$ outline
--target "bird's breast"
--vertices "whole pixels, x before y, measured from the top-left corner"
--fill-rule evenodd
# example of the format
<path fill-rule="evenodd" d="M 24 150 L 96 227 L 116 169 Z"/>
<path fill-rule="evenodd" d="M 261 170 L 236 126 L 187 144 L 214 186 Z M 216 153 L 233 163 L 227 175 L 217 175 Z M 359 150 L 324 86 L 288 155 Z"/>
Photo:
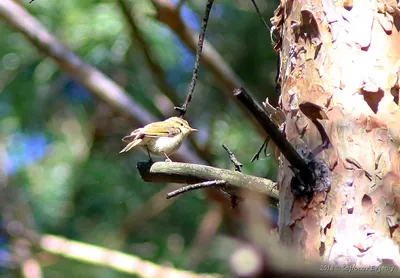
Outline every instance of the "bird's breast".
<path fill-rule="evenodd" d="M 172 154 L 178 150 L 181 145 L 183 141 L 180 135 L 172 137 L 161 137 L 150 141 L 147 145 L 148 148 L 151 153 L 157 155 L 163 155 L 163 153 L 167 154 L 168 155 Z"/>

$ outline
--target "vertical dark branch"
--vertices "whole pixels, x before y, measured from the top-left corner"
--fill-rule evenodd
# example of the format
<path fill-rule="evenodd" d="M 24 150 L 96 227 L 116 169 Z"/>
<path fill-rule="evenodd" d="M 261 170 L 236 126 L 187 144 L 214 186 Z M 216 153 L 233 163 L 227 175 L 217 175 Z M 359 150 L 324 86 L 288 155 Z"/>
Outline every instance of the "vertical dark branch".
<path fill-rule="evenodd" d="M 199 64 L 201 57 L 206 30 L 208 22 L 209 16 L 214 0 L 209 0 L 207 1 L 206 10 L 203 19 L 201 29 L 199 36 L 199 40 L 197 45 L 196 56 L 193 72 L 191 82 L 190 84 L 188 93 L 186 98 L 185 101 L 181 107 L 175 107 L 175 110 L 177 110 L 180 112 L 180 116 L 183 117 L 187 111 L 187 107 L 191 100 L 198 76 Z"/>

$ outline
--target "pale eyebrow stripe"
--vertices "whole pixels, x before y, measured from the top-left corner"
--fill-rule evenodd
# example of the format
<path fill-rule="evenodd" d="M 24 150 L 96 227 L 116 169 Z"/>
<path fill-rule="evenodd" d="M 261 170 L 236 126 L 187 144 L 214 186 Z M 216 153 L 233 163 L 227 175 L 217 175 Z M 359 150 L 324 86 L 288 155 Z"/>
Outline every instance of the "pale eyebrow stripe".
<path fill-rule="evenodd" d="M 173 119 L 174 122 L 178 124 L 179 124 L 183 123 L 186 127 L 190 127 L 188 123 L 186 122 L 188 121 L 183 120 L 183 122 L 181 121 L 179 121 L 175 119 Z"/>

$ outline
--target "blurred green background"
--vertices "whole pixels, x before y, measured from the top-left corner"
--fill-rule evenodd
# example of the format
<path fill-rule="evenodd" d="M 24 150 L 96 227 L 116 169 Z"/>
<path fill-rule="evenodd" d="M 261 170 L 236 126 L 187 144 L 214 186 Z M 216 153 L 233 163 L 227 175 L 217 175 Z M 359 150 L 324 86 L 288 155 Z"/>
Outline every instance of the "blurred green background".
<path fill-rule="evenodd" d="M 140 213 L 143 205 L 167 185 L 143 182 L 136 169 L 136 162 L 147 160 L 146 154 L 136 149 L 124 155 L 117 154 L 123 145 L 121 138 L 137 127 L 59 69 L 52 59 L 44 56 L 20 34 L 11 29 L 0 17 L 0 157 L 3 171 L 7 178 L 7 187 L 12 189 L 12 198 L 3 201 L 2 209 L 3 229 L 6 224 L 8 206 L 21 207 L 23 224 L 43 234 L 55 234 L 71 239 L 133 254 L 156 263 L 190 270 L 201 273 L 229 273 L 229 257 L 232 251 L 231 237 L 227 235 L 224 219 L 203 257 L 196 263 L 190 261 L 194 240 L 202 220 L 210 209 L 219 205 L 208 200 L 201 191 L 191 192 L 175 200 L 160 199 L 162 210 L 155 206 L 146 207 L 147 216 Z M 27 0 L 22 3 L 49 31 L 85 61 L 103 72 L 125 89 L 135 102 L 159 119 L 163 119 L 163 110 L 169 116 L 173 115 L 156 85 L 151 71 L 146 65 L 142 49 L 134 39 L 116 1 L 84 0 L 57 1 L 51 0 L 37 0 L 29 5 Z M 244 165 L 243 170 L 247 174 L 276 179 L 276 165 L 272 158 L 265 158 L 250 164 L 250 159 L 264 140 L 239 110 L 236 104 L 222 93 L 217 79 L 202 65 L 193 99 L 186 117 L 191 125 L 200 130 L 194 137 L 202 151 L 209 157 L 211 165 L 223 168 L 233 168 L 221 144 L 226 143 Z M 256 13 L 250 0 L 219 0 L 214 4 L 206 36 L 208 40 L 260 101 L 268 97 L 276 100 L 275 84 L 276 56 L 272 49 L 269 33 Z M 193 67 L 194 56 L 170 29 L 150 17 L 155 11 L 150 1 L 144 0 L 126 1 L 133 9 L 140 29 L 151 51 L 162 66 L 169 84 L 176 91 L 182 103 L 185 98 Z M 60 257 L 40 260 L 44 277 L 133 277 L 104 267 L 96 266 Z M 198 32 L 206 1 L 191 0 L 182 5 L 181 15 L 187 25 Z M 16 270 L 9 260 L 14 256 L 11 242 L 6 233 L 0 233 L 0 251 L 1 277 L 12 277 Z M 279 2 L 259 0 L 260 11 L 268 21 Z"/>

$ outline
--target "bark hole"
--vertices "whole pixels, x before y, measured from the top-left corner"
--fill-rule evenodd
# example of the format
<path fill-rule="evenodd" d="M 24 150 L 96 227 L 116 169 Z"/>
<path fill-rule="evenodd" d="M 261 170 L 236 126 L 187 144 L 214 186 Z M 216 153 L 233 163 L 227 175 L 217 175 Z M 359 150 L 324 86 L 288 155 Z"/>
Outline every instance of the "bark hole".
<path fill-rule="evenodd" d="M 362 199 L 361 202 L 362 208 L 365 210 L 370 210 L 372 207 L 372 201 L 371 197 L 365 194 Z"/>
<path fill-rule="evenodd" d="M 319 249 L 319 252 L 320 256 L 323 256 L 325 252 L 325 243 L 323 242 L 322 241 Z"/>
<path fill-rule="evenodd" d="M 348 213 L 349 214 L 353 214 L 354 207 L 351 207 L 347 209 Z"/>
<path fill-rule="evenodd" d="M 393 239 L 393 234 L 396 230 L 397 229 L 399 228 L 399 225 L 394 225 L 396 226 L 389 227 L 390 233 L 390 235 Z"/>
<path fill-rule="evenodd" d="M 394 98 L 394 102 L 398 105 L 400 105 L 399 98 L 399 88 L 397 87 L 392 87 L 391 90 L 391 94 L 392 94 Z"/>
<path fill-rule="evenodd" d="M 364 99 L 369 106 L 375 114 L 377 113 L 378 109 L 379 102 L 380 102 L 384 95 L 384 94 L 383 90 L 379 90 L 378 92 L 369 92 L 363 91 L 363 95 Z"/>

